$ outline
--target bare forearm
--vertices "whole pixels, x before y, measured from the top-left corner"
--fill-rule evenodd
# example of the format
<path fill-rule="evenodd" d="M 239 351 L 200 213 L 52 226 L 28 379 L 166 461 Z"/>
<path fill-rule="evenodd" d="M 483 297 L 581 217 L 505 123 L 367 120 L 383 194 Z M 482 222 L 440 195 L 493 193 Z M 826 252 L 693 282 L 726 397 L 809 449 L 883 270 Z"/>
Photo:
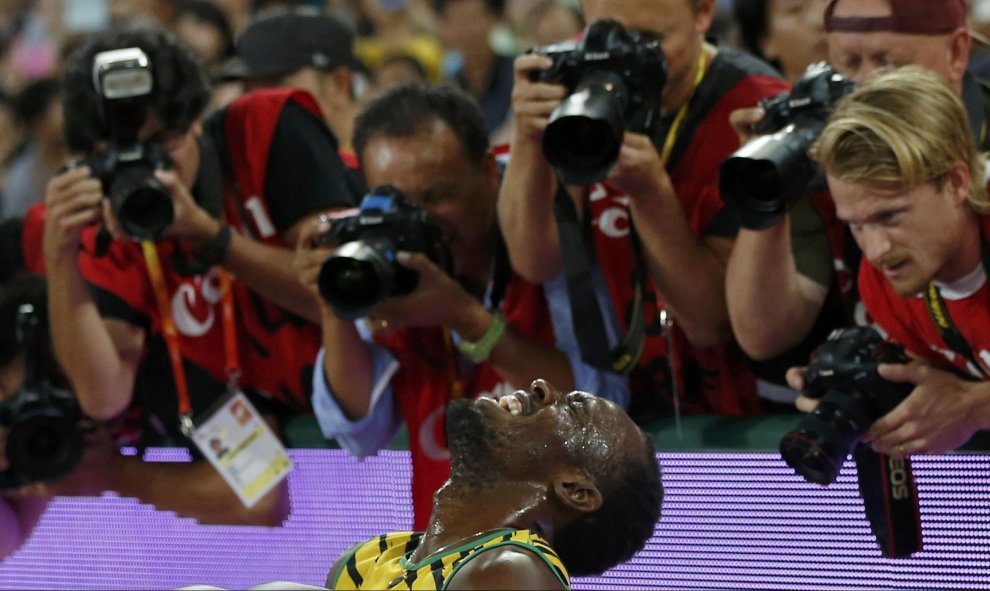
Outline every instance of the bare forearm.
<path fill-rule="evenodd" d="M 128 457 L 120 457 L 124 465 L 115 491 L 123 495 L 134 497 L 161 510 L 172 511 L 181 516 L 193 518 L 204 524 L 280 526 L 287 517 L 289 510 L 287 480 L 283 482 L 257 502 L 251 509 L 246 508 L 219 473 L 206 460 L 190 463 L 154 463 Z"/>
<path fill-rule="evenodd" d="M 368 350 L 368 344 L 363 341 L 352 321 L 341 320 L 328 311 L 324 311 L 322 323 L 324 354 L 323 370 L 336 399 L 344 413 L 350 420 L 357 420 L 367 415 L 370 403 L 373 375 L 373 365 L 371 356 Z"/>
<path fill-rule="evenodd" d="M 320 322 L 320 306 L 311 293 L 300 284 L 293 266 L 293 250 L 272 246 L 246 238 L 234 231 L 230 246 L 223 265 L 254 291 L 288 311 L 313 322 Z"/>
<path fill-rule="evenodd" d="M 499 222 L 505 239 L 513 268 L 523 277 L 532 283 L 540 283 L 552 277 L 561 267 L 560 250 L 556 222 L 553 212 L 553 197 L 557 185 L 552 169 L 544 160 L 538 145 L 514 140 L 512 156 L 507 166 L 499 194 L 498 205 Z"/>
<path fill-rule="evenodd" d="M 726 293 L 728 309 L 734 333 L 743 350 L 754 359 L 765 359 L 778 355 L 798 344 L 811 330 L 824 302 L 827 288 L 799 275 L 791 249 L 789 220 L 785 217 L 783 222 L 763 231 L 741 229 L 736 239 L 726 272 Z"/>
<path fill-rule="evenodd" d="M 631 211 L 641 243 L 643 255 L 649 276 L 662 296 L 674 318 L 691 342 L 698 347 L 709 347 L 723 342 L 732 335 L 725 300 L 725 270 L 723 261 L 712 247 L 697 238 L 691 230 L 676 197 L 671 198 L 631 199 Z"/>
<path fill-rule="evenodd" d="M 48 266 L 48 304 L 51 334 L 56 357 L 70 380 L 84 413 L 96 419 L 107 419 L 117 415 L 129 404 L 133 387 L 134 373 L 122 360 L 74 260 L 59 260 Z"/>

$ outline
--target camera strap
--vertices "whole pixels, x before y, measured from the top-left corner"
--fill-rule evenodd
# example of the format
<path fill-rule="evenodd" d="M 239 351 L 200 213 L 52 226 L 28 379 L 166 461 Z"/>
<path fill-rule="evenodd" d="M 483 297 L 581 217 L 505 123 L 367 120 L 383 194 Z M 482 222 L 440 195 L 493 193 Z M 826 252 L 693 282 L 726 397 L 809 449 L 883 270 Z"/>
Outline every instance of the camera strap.
<path fill-rule="evenodd" d="M 910 458 L 897 458 L 877 453 L 865 445 L 857 445 L 853 453 L 857 468 L 859 492 L 864 502 L 865 513 L 884 558 L 899 558 L 908 557 L 923 548 L 922 533 L 917 487 L 911 466 Z"/>
<path fill-rule="evenodd" d="M 182 358 L 179 337 L 171 311 L 168 291 L 155 243 L 151 241 L 142 241 L 141 246 L 161 319 L 163 336 L 168 351 L 177 393 L 180 427 L 184 435 L 190 437 L 194 427 L 190 394 Z M 225 367 L 228 390 L 235 391 L 238 387 L 240 373 L 231 278 L 228 272 L 221 268 L 219 272 L 221 295 L 221 312 L 225 358 Z"/>
<path fill-rule="evenodd" d="M 955 352 L 963 356 L 983 378 L 990 378 L 978 361 L 971 347 L 959 330 L 949 314 L 947 306 L 936 284 L 932 281 L 925 292 L 924 299 L 927 310 L 940 335 L 945 343 Z M 990 280 L 990 249 L 981 231 L 981 261 L 989 282 Z"/>
<path fill-rule="evenodd" d="M 630 220 L 630 234 L 635 262 L 633 307 L 628 331 L 614 348 L 609 348 L 609 342 L 602 313 L 596 295 L 595 282 L 590 262 L 595 259 L 589 225 L 581 224 L 572 200 L 560 180 L 554 202 L 554 207 L 566 284 L 573 323 L 583 360 L 593 366 L 623 374 L 628 373 L 635 367 L 642 353 L 645 339 L 645 325 L 642 307 L 644 284 L 646 273 L 637 236 Z"/>

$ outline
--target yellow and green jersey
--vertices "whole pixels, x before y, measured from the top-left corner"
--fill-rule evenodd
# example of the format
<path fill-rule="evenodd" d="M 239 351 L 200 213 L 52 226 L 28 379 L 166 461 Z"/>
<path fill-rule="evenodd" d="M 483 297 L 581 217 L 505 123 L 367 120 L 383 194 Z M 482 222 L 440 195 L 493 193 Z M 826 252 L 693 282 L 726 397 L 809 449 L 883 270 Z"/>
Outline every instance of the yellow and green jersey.
<path fill-rule="evenodd" d="M 359 544 L 352 548 L 327 579 L 331 589 L 348 590 L 374 589 L 383 590 L 444 590 L 451 579 L 464 565 L 484 551 L 506 546 L 514 546 L 524 548 L 539 556 L 564 587 L 570 589 L 569 577 L 565 567 L 556 553 L 542 537 L 532 530 L 501 529 L 451 549 L 440 551 L 418 562 L 409 561 L 409 557 L 418 546 L 423 536 L 423 532 L 401 532 L 386 534 Z"/>

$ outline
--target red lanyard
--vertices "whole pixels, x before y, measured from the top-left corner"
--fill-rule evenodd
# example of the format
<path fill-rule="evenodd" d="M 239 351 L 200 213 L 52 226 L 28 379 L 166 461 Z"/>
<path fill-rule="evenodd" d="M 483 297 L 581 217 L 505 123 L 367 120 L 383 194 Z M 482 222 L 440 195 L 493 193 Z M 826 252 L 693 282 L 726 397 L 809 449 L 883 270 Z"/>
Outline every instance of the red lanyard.
<path fill-rule="evenodd" d="M 193 429 L 192 410 L 188 386 L 181 354 L 179 337 L 171 311 L 167 289 L 155 243 L 150 241 L 143 241 L 141 245 L 162 323 L 162 329 L 169 355 L 177 391 L 180 426 L 184 435 L 189 436 Z M 232 391 L 237 389 L 240 372 L 236 338 L 232 285 L 229 273 L 220 268 L 221 298 L 224 345 L 226 358 L 225 366 L 228 382 L 228 388 Z"/>

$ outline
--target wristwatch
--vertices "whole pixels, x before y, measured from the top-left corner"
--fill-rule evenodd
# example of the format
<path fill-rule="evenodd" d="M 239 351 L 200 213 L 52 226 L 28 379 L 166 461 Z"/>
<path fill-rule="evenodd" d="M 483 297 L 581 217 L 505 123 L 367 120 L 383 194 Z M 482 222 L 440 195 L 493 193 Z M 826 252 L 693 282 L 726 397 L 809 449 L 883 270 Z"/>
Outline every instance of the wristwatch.
<path fill-rule="evenodd" d="M 474 341 L 460 340 L 457 344 L 457 348 L 466 358 L 475 363 L 481 363 L 487 360 L 490 356 L 493 349 L 503 336 L 507 326 L 506 321 L 500 312 L 493 310 L 493 318 L 491 323 L 485 332 L 479 339 Z"/>
<path fill-rule="evenodd" d="M 228 225 L 223 225 L 219 231 L 210 240 L 193 251 L 193 257 L 197 263 L 205 267 L 209 267 L 221 264 L 226 258 L 232 238 L 232 229 Z"/>

